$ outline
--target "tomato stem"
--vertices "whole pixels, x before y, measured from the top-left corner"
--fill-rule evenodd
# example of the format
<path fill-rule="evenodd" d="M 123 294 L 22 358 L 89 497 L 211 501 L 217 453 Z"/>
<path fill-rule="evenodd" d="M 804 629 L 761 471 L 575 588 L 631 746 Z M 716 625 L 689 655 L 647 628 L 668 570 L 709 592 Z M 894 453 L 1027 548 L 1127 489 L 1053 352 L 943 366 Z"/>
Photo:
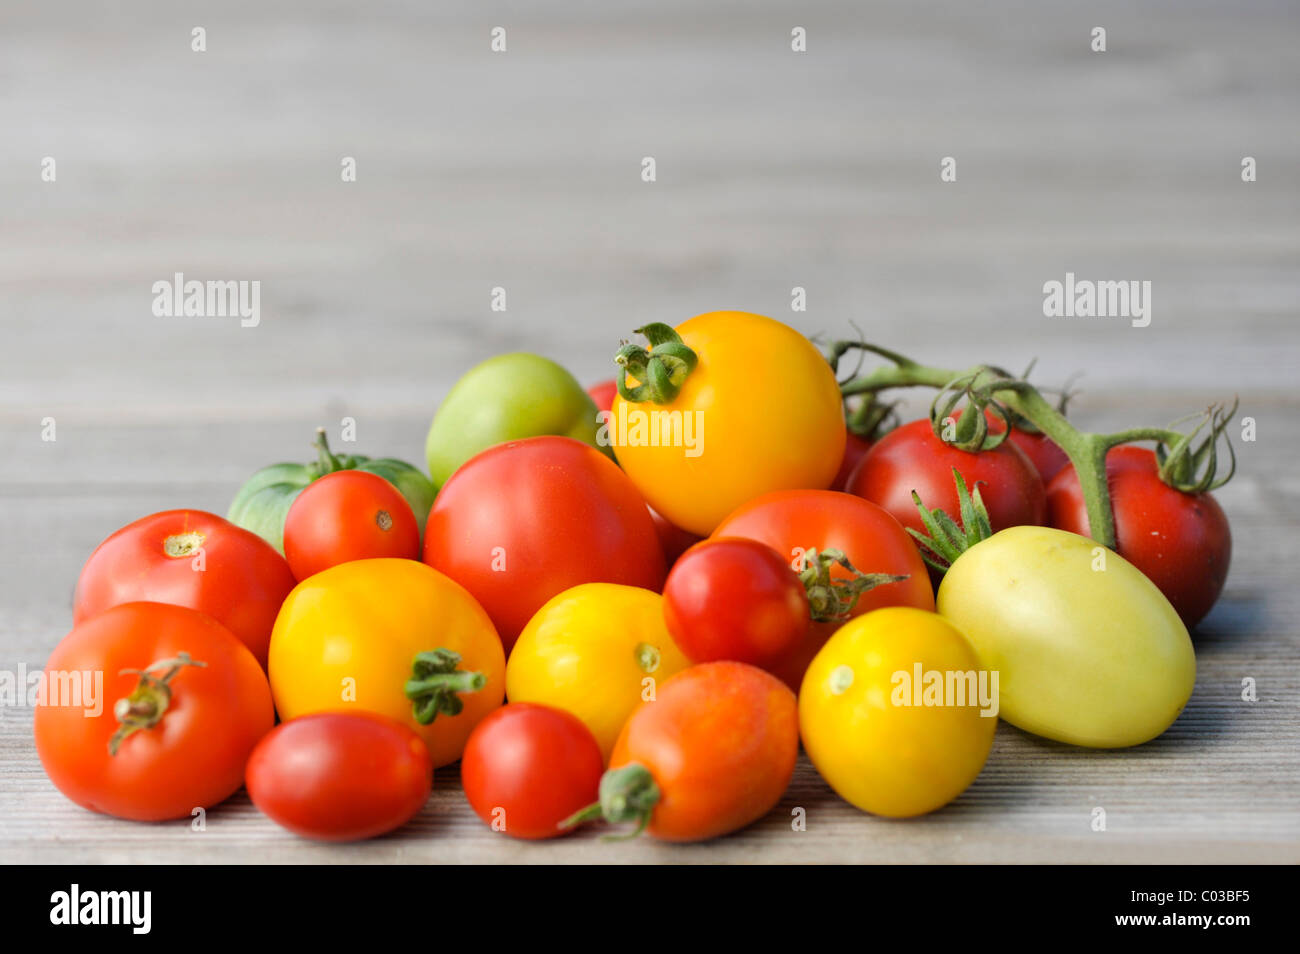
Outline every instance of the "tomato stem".
<path fill-rule="evenodd" d="M 405 695 L 412 701 L 413 715 L 420 725 L 430 725 L 439 715 L 456 716 L 463 710 L 463 702 L 458 693 L 479 691 L 486 685 L 486 677 L 482 672 L 458 670 L 461 655 L 445 648 L 416 654 L 412 666 L 412 678 L 405 683 Z"/>
<path fill-rule="evenodd" d="M 135 674 L 139 676 L 139 681 L 131 694 L 118 700 L 114 706 L 114 716 L 121 724 L 108 743 L 111 757 L 116 755 L 123 740 L 138 731 L 152 728 L 160 722 L 168 709 L 172 696 L 170 682 L 185 666 L 205 667 L 206 663 L 194 660 L 185 652 L 180 652 L 177 657 L 157 661 L 142 670 L 126 669 L 120 671 L 119 675 Z M 153 675 L 153 671 L 166 668 L 165 672 L 160 676 Z"/>
<path fill-rule="evenodd" d="M 880 585 L 905 581 L 909 576 L 877 573 L 871 574 L 864 573 L 853 566 L 843 551 L 828 548 L 820 551 L 812 549 L 805 553 L 799 578 L 807 593 L 811 619 L 820 622 L 846 620 L 854 609 L 861 595 Z M 831 570 L 837 566 L 849 572 L 850 578 L 832 577 Z"/>
<path fill-rule="evenodd" d="M 646 337 L 651 349 L 635 343 L 625 343 L 613 357 L 619 368 L 615 383 L 619 394 L 625 401 L 636 403 L 648 401 L 657 404 L 668 404 L 677 397 L 685 380 L 697 365 L 698 357 L 682 340 L 674 329 L 664 323 L 650 323 L 634 331 Z M 630 388 L 627 380 L 629 375 L 640 383 Z"/>
<path fill-rule="evenodd" d="M 614 825 L 633 821 L 637 822 L 636 828 L 628 834 L 608 837 L 617 841 L 637 837 L 645 830 L 661 797 L 661 792 L 649 769 L 639 763 L 633 762 L 618 768 L 611 768 L 603 774 L 600 782 L 597 802 L 585 807 L 560 823 L 561 830 L 567 830 L 589 821 L 601 820 Z"/>
<path fill-rule="evenodd" d="M 969 450 L 987 449 L 1005 438 L 1014 420 L 1023 419 L 1055 443 L 1068 457 L 1081 484 L 1092 538 L 1112 550 L 1116 548 L 1116 535 L 1105 466 L 1109 448 L 1134 441 L 1155 441 L 1162 481 L 1176 489 L 1196 494 L 1225 484 L 1235 470 L 1235 456 L 1228 441 L 1232 464 L 1226 476 L 1217 476 L 1217 441 L 1226 437 L 1227 426 L 1238 405 L 1235 401 L 1230 409 L 1218 404 L 1208 410 L 1191 434 L 1163 428 L 1138 428 L 1113 434 L 1098 434 L 1079 430 L 1030 383 L 989 365 L 979 365 L 962 372 L 923 366 L 899 354 L 861 341 L 834 342 L 829 354 L 833 366 L 851 350 L 858 349 L 882 356 L 891 362 L 840 384 L 845 398 L 897 388 L 920 386 L 936 388 L 941 392 L 932 405 L 932 421 L 940 438 Z M 969 405 L 956 422 L 956 433 L 941 433 L 938 425 L 954 413 L 957 403 L 964 395 Z M 982 419 L 986 405 L 1003 417 L 1006 433 L 991 434 Z M 1211 430 L 1200 445 L 1193 449 L 1192 442 L 1207 422 Z"/>

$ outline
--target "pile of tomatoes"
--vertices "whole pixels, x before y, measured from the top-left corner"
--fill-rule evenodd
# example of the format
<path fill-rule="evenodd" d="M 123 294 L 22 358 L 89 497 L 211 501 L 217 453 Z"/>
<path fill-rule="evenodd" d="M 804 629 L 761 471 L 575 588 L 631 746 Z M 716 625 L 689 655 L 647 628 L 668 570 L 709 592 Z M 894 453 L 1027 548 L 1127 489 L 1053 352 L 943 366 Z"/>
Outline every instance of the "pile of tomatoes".
<path fill-rule="evenodd" d="M 1190 698 L 1196 671 L 1188 629 L 1209 610 L 1225 580 L 1230 547 L 1226 518 L 1208 493 L 1189 493 L 1162 483 L 1153 451 L 1117 447 L 1108 460 L 1118 553 L 1089 539 L 1084 499 L 1068 455 L 1042 434 L 1019 428 L 986 449 L 959 450 L 926 418 L 877 434 L 849 433 L 836 370 L 810 342 L 777 320 L 721 311 L 645 331 L 650 346 L 623 345 L 618 379 L 585 391 L 564 368 L 538 355 L 505 354 L 471 369 L 444 400 L 427 435 L 428 472 L 398 460 L 336 455 L 318 434 L 316 462 L 268 466 L 241 488 L 226 518 L 191 509 L 152 514 L 113 533 L 90 555 L 76 587 L 73 629 L 52 653 L 35 722 L 36 747 L 49 778 L 77 804 L 143 822 L 188 817 L 246 787 L 255 805 L 281 825 L 308 838 L 354 841 L 400 827 L 426 804 L 437 768 L 458 762 L 467 802 L 490 829 L 522 839 L 551 838 L 589 823 L 624 824 L 674 842 L 716 838 L 767 815 L 786 792 L 801 745 L 827 784 L 856 807 L 887 817 L 915 816 L 944 806 L 976 779 L 991 751 L 998 717 L 1044 737 L 1097 748 L 1136 745 L 1164 732 Z M 951 525 L 969 537 L 942 567 L 922 538 Z M 102 679 L 97 708 L 63 690 Z"/>

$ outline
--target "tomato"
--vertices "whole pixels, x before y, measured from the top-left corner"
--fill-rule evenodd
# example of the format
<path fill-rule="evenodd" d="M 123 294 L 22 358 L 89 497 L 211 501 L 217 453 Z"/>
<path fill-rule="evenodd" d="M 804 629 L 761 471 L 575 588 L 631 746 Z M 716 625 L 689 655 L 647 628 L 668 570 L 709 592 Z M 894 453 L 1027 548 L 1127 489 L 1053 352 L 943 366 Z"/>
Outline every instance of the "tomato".
<path fill-rule="evenodd" d="M 549 436 L 508 443 L 487 450 L 462 466 L 443 488 L 431 512 L 424 544 L 423 560 L 465 586 L 489 613 L 508 652 L 526 623 L 548 599 L 573 586 L 590 582 L 618 583 L 658 590 L 665 579 L 664 560 L 649 511 L 631 483 L 617 466 L 592 448 L 572 439 Z"/>
<path fill-rule="evenodd" d="M 74 622 L 79 623 L 117 604 L 136 601 L 154 601 L 188 607 L 208 614 L 238 637 L 264 667 L 271 630 L 281 602 L 294 586 L 293 574 L 285 560 L 261 538 L 213 514 L 195 510 L 171 510 L 144 517 L 113 533 L 94 551 L 80 573 L 74 596 Z"/>
<path fill-rule="evenodd" d="M 846 441 L 839 469 L 831 485 L 831 489 L 842 491 L 846 488 L 848 480 L 861 460 L 872 446 L 872 442 L 850 432 L 846 432 Z"/>
<path fill-rule="evenodd" d="M 474 367 L 458 380 L 436 411 L 427 436 L 426 454 L 434 485 L 441 488 L 461 465 L 481 452 L 499 444 L 542 435 L 561 435 L 601 448 L 597 441 L 597 410 L 589 395 L 567 370 L 547 358 L 525 352 L 495 356 Z"/>
<path fill-rule="evenodd" d="M 565 834 L 559 824 L 596 799 L 605 760 L 592 732 L 572 714 L 551 707 L 527 703 L 510 703 L 490 715 L 471 733 L 461 765 L 461 779 L 468 802 L 479 817 L 495 830 L 521 839 L 542 839 Z"/>
<path fill-rule="evenodd" d="M 961 632 L 937 614 L 906 607 L 880 609 L 852 620 L 834 634 L 809 666 L 799 693 L 799 722 L 804 747 L 815 767 L 840 796 L 862 810 L 889 817 L 909 817 L 933 811 L 954 799 L 978 776 L 991 749 L 997 721 L 997 685 L 989 673 L 980 674 L 980 660 Z"/>
<path fill-rule="evenodd" d="M 729 659 L 766 668 L 788 655 L 804 638 L 811 623 L 808 599 L 803 584 L 784 557 L 765 544 L 747 538 L 724 538 L 705 541 L 688 550 L 669 573 L 664 589 L 664 615 L 669 634 L 693 663 Z"/>
<path fill-rule="evenodd" d="M 614 397 L 617 393 L 616 381 L 609 379 L 587 388 L 587 392 L 598 411 L 607 411 L 611 410 Z"/>
<path fill-rule="evenodd" d="M 668 566 L 672 566 L 684 552 L 700 540 L 698 536 L 684 531 L 670 523 L 655 511 L 650 510 L 651 517 Z"/>
<path fill-rule="evenodd" d="M 155 602 L 134 602 L 118 605 L 80 623 L 56 646 L 44 669 L 44 682 L 33 717 L 36 750 L 49 779 L 67 798 L 88 809 L 132 820 L 149 821 L 191 817 L 195 809 L 215 806 L 240 788 L 249 752 L 274 725 L 274 713 L 265 675 L 253 655 L 230 631 L 207 615 L 188 608 Z"/>
<path fill-rule="evenodd" d="M 227 517 L 231 522 L 260 536 L 282 554 L 284 527 L 288 512 L 299 493 L 313 481 L 340 470 L 357 470 L 378 475 L 395 486 L 411 506 L 421 534 L 436 490 L 425 474 L 406 462 L 392 458 L 373 459 L 362 455 L 336 455 L 330 450 L 323 427 L 317 431 L 315 445 L 318 451 L 318 460 L 308 464 L 283 463 L 271 465 L 257 472 L 244 484 L 232 502 Z"/>
<path fill-rule="evenodd" d="M 269 676 L 277 710 L 284 721 L 324 711 L 373 712 L 407 725 L 426 742 L 436 768 L 458 760 L 473 727 L 501 704 L 504 691 L 504 650 L 487 614 L 462 586 L 422 563 L 400 559 L 372 559 L 340 564 L 306 579 L 289 594 L 276 621 L 269 652 Z"/>
<path fill-rule="evenodd" d="M 1167 599 L 1134 565 L 1086 537 L 1050 528 L 1017 527 L 1005 530 L 963 552 L 947 571 L 938 593 L 938 611 L 966 635 L 986 668 L 1000 672 L 1000 715 L 1026 731 L 1067 743 L 1105 748 L 1137 745 L 1161 734 L 1176 718 L 1191 695 L 1195 680 L 1195 657 L 1187 631 Z"/>
<path fill-rule="evenodd" d="M 673 524 L 699 536 L 708 535 L 727 514 L 749 499 L 774 490 L 829 487 L 842 460 L 845 438 L 843 403 L 834 374 L 826 360 L 806 338 L 778 321 L 750 313 L 725 311 L 698 315 L 675 329 L 699 360 L 674 399 L 665 404 L 635 403 L 616 396 L 606 431 L 623 468 L 651 506 Z"/>
<path fill-rule="evenodd" d="M 368 712 L 311 714 L 281 724 L 261 740 L 250 756 L 246 770 L 247 788 L 253 803 L 276 823 L 300 836 L 327 841 L 352 841 L 373 837 L 400 827 L 418 813 L 428 799 L 433 784 L 433 765 L 423 740 L 405 725 Z"/>
<path fill-rule="evenodd" d="M 880 505 L 905 527 L 925 531 L 911 494 L 914 490 L 928 509 L 942 509 L 951 516 L 960 513 L 952 470 L 957 469 L 972 489 L 977 481 L 994 530 L 1017 525 L 1040 525 L 1045 522 L 1046 508 L 1044 485 L 1032 463 L 1012 441 L 1004 441 L 993 449 L 972 453 L 953 447 L 934 434 L 929 418 L 910 422 L 885 435 L 869 450 L 850 479 L 846 490 Z"/>
<path fill-rule="evenodd" d="M 284 543 L 286 558 L 296 578 L 300 580 L 335 565 L 353 560 L 388 557 L 418 560 L 420 556 L 420 532 L 410 506 L 400 492 L 389 482 L 374 474 L 354 470 L 331 473 L 309 485 L 293 502 L 285 522 Z"/>
<path fill-rule="evenodd" d="M 802 567 L 808 551 L 840 550 L 858 570 L 868 574 L 881 573 L 908 577 L 902 581 L 880 585 L 860 595 L 850 615 L 859 615 L 875 608 L 900 605 L 932 610 L 935 604 L 927 568 L 918 550 L 899 522 L 879 507 L 859 497 L 832 491 L 785 491 L 765 495 L 743 505 L 719 524 L 714 537 L 743 537 L 758 540 L 789 558 L 791 567 Z M 768 667 L 797 690 L 807 665 L 841 622 L 811 624 L 801 644 L 780 662 Z M 852 575 L 836 565 L 829 574 L 833 581 L 848 581 Z"/>
<path fill-rule="evenodd" d="M 1029 458 L 1045 485 L 1063 468 L 1069 464 L 1069 459 L 1065 452 L 1046 435 L 1040 432 L 1028 432 L 1014 426 L 1008 439 L 1012 442 Z M 1004 428 L 1002 418 L 995 412 L 987 408 L 985 414 L 991 433 L 1000 434 Z"/>
<path fill-rule="evenodd" d="M 644 698 L 653 698 L 658 684 L 690 665 L 666 629 L 660 594 L 636 587 L 600 583 L 579 585 L 554 597 L 528 623 L 509 658 L 506 674 L 507 694 L 511 702 L 537 702 L 575 714 L 593 733 L 607 757 L 626 718 Z"/>
<path fill-rule="evenodd" d="M 1151 579 L 1172 604 L 1188 629 L 1194 627 L 1216 603 L 1226 580 L 1231 558 L 1232 541 L 1228 519 L 1211 493 L 1187 494 L 1160 481 L 1155 453 L 1145 448 L 1121 445 L 1110 450 L 1105 461 L 1119 553 Z M 1071 465 L 1051 482 L 1047 495 L 1050 526 L 1088 536 L 1090 525 L 1077 475 Z"/>
<path fill-rule="evenodd" d="M 656 838 L 678 842 L 703 841 L 743 828 L 767 814 L 780 800 L 790 783 L 798 751 L 798 723 L 795 695 L 773 675 L 743 663 L 725 661 L 699 664 L 662 683 L 656 701 L 642 705 L 628 720 L 618 737 L 601 790 L 602 815 L 610 822 L 638 821 Z"/>

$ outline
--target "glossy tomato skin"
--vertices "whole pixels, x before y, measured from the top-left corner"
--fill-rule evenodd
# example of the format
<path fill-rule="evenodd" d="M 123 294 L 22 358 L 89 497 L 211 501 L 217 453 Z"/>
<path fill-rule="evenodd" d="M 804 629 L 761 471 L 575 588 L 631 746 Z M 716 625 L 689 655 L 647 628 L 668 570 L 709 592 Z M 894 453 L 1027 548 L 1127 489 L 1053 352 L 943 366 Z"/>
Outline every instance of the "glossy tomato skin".
<path fill-rule="evenodd" d="M 1008 439 L 1016 444 L 1033 463 L 1045 486 L 1049 483 L 1056 474 L 1070 462 L 1066 453 L 1046 435 L 1042 433 L 1030 433 L 1013 427 Z M 1004 426 L 1001 418 L 994 411 L 986 410 L 985 415 L 992 433 L 1001 433 Z"/>
<path fill-rule="evenodd" d="M 972 453 L 954 448 L 935 435 L 928 418 L 909 422 L 879 439 L 863 458 L 847 485 L 847 491 L 881 506 L 905 527 L 924 532 L 924 527 L 911 494 L 915 489 L 927 509 L 941 509 L 957 520 L 960 512 L 953 472 L 956 467 L 970 488 L 977 482 L 994 530 L 1020 525 L 1042 525 L 1047 517 L 1044 485 L 1032 462 L 1013 441 L 1005 441 L 993 449 Z"/>
<path fill-rule="evenodd" d="M 355 560 L 390 557 L 418 560 L 420 556 L 420 532 L 411 506 L 396 487 L 378 475 L 356 470 L 343 470 L 326 475 L 308 485 L 295 499 L 286 517 L 284 533 L 285 557 L 296 579 L 301 580 L 338 564 Z"/>
<path fill-rule="evenodd" d="M 53 651 L 45 667 L 46 674 L 103 673 L 97 714 L 91 706 L 62 704 L 52 695 L 43 696 L 33 714 L 36 749 L 48 777 L 65 796 L 85 808 L 131 820 L 150 821 L 190 817 L 194 809 L 210 807 L 226 799 L 242 785 L 246 760 L 256 744 L 274 726 L 274 712 L 265 674 L 247 647 L 208 615 L 183 607 L 159 603 L 122 603 L 76 625 Z M 134 692 L 140 676 L 122 670 L 141 670 L 163 660 L 176 659 L 182 651 L 204 666 L 183 666 L 170 682 L 171 699 L 158 724 L 125 737 L 113 756 L 108 745 L 120 726 L 113 705 Z"/>
<path fill-rule="evenodd" d="M 850 432 L 846 432 L 846 441 L 840 467 L 831 485 L 830 489 L 841 491 L 845 490 L 849 478 L 872 445 L 871 441 Z"/>
<path fill-rule="evenodd" d="M 642 700 L 652 697 L 654 687 L 691 665 L 666 629 L 661 595 L 650 590 L 614 584 L 592 583 L 571 588 L 549 600 L 528 623 L 510 655 L 506 669 L 506 692 L 512 702 L 535 702 L 571 712 L 591 730 L 605 756 L 610 752 L 623 725 Z"/>
<path fill-rule="evenodd" d="M 906 576 L 907 580 L 880 585 L 861 596 L 851 616 L 858 616 L 870 610 L 888 606 L 908 606 L 928 610 L 934 609 L 934 594 L 927 567 L 913 541 L 900 524 L 882 508 L 858 496 L 832 491 L 783 491 L 762 496 L 741 506 L 719 524 L 714 537 L 745 537 L 762 542 L 789 559 L 791 568 L 802 564 L 803 556 L 809 550 L 837 549 L 845 553 L 852 564 L 863 573 L 883 573 Z M 797 647 L 770 669 L 797 691 L 807 665 L 840 623 L 813 623 Z M 848 573 L 836 567 L 831 575 L 838 579 L 848 578 Z"/>
<path fill-rule="evenodd" d="M 684 344 L 696 353 L 698 361 L 674 399 L 663 405 L 630 402 L 617 395 L 614 400 L 607 431 L 620 464 L 652 507 L 679 528 L 702 536 L 710 534 L 724 516 L 747 500 L 769 491 L 807 487 L 829 488 L 842 458 L 845 435 L 843 401 L 835 375 L 822 354 L 799 332 L 774 319 L 750 313 L 727 311 L 698 315 L 675 327 Z M 693 450 L 683 441 L 654 441 L 651 414 L 674 415 L 683 428 L 688 421 L 694 427 Z"/>
<path fill-rule="evenodd" d="M 135 601 L 154 601 L 188 607 L 208 614 L 239 638 L 264 668 L 271 631 L 281 603 L 296 583 L 288 564 L 264 539 L 213 514 L 194 510 L 171 510 L 145 517 L 120 529 L 98 546 L 81 571 L 74 598 L 74 622 L 79 623 L 117 604 Z"/>
<path fill-rule="evenodd" d="M 691 667 L 661 684 L 655 701 L 642 704 L 627 721 L 615 745 L 610 762 L 611 770 L 635 762 L 649 770 L 661 793 L 646 831 L 658 839 L 680 842 L 708 840 L 742 828 L 767 814 L 780 800 L 790 782 L 798 752 L 798 717 L 794 692 L 771 674 L 743 663 L 720 660 Z"/>
<path fill-rule="evenodd" d="M 811 623 L 808 599 L 803 584 L 782 555 L 760 541 L 739 537 L 710 539 L 686 551 L 669 574 L 664 589 L 664 614 L 669 633 L 688 658 L 697 663 L 729 659 L 765 668 L 776 663 L 800 645 Z"/>
<path fill-rule="evenodd" d="M 978 776 L 990 752 L 997 724 L 996 685 L 984 676 L 985 699 L 978 697 L 980 658 L 964 634 L 940 615 L 897 606 L 858 617 L 836 632 L 809 666 L 799 693 L 800 732 L 807 754 L 823 778 L 844 798 L 859 809 L 888 817 L 909 817 L 935 810 L 955 798 Z M 939 700 L 943 705 L 904 704 L 920 697 L 905 690 L 899 674 L 913 676 L 918 666 L 923 673 L 973 673 L 972 698 Z"/>
<path fill-rule="evenodd" d="M 529 703 L 511 703 L 496 711 L 479 724 L 469 738 L 461 764 L 461 778 L 466 797 L 476 814 L 492 828 L 517 838 L 533 840 L 564 835 L 560 823 L 596 800 L 605 762 L 594 735 L 577 717 L 560 709 Z"/>
<path fill-rule="evenodd" d="M 427 800 L 433 783 L 433 767 L 427 747 L 419 736 L 404 725 L 373 713 L 310 714 L 281 724 L 261 740 L 250 756 L 246 771 L 247 789 L 254 804 L 276 823 L 300 836 L 325 841 L 353 841 L 373 837 L 400 827 L 418 813 Z"/>
<path fill-rule="evenodd" d="M 553 596 L 578 584 L 607 582 L 660 590 L 665 574 L 664 558 L 648 508 L 624 473 L 604 455 L 577 440 L 555 436 L 544 436 L 498 445 L 469 460 L 447 481 L 435 502 L 426 527 L 423 560 L 467 588 L 489 613 L 508 652 L 533 614 Z"/>
<path fill-rule="evenodd" d="M 1159 479 L 1157 458 L 1151 449 L 1119 445 L 1108 452 L 1106 466 L 1117 539 L 1117 551 L 1155 583 L 1190 630 L 1211 610 L 1224 587 L 1231 559 L 1232 541 L 1228 519 L 1211 493 L 1187 494 L 1168 486 Z M 1059 473 L 1047 490 L 1050 526 L 1085 536 L 1090 535 L 1090 525 L 1076 472 L 1071 465 Z"/>
<path fill-rule="evenodd" d="M 324 711 L 372 712 L 403 723 L 423 739 L 437 768 L 459 760 L 472 727 L 503 703 L 506 656 L 486 612 L 461 585 L 420 562 L 390 558 L 355 561 L 332 567 L 301 582 L 286 599 L 276 623 L 270 647 L 268 673 L 277 711 L 284 720 Z M 483 687 L 457 693 L 462 706 L 458 714 L 439 713 L 431 722 L 421 724 L 405 691 L 417 655 L 444 649 L 459 655 L 458 672 L 482 674 Z"/>

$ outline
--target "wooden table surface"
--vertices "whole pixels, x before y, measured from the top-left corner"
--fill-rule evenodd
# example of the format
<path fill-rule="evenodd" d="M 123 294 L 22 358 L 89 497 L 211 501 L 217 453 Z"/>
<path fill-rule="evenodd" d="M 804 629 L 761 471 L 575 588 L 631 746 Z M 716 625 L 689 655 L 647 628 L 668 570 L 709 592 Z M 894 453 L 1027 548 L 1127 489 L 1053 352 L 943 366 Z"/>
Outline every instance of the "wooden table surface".
<path fill-rule="evenodd" d="M 352 847 L 315 846 L 274 827 L 241 794 L 208 813 L 206 829 L 124 823 L 75 808 L 48 783 L 32 750 L 30 709 L 0 705 L 0 859 L 39 862 L 697 862 L 1300 861 L 1300 604 L 1294 584 L 1300 553 L 1300 402 L 1294 380 L 1300 349 L 1300 58 L 1300 14 L 1287 3 L 984 4 L 715 3 L 527 4 L 183 4 L 152 0 L 119 10 L 91 3 L 0 7 L 0 662 L 0 671 L 39 667 L 70 624 L 70 593 L 85 556 L 111 530 L 149 512 L 186 505 L 223 512 L 243 478 L 269 461 L 306 456 L 313 427 L 356 418 L 359 452 L 421 460 L 424 432 L 437 401 L 470 363 L 511 348 L 546 352 L 589 382 L 609 375 L 611 351 L 638 324 L 730 307 L 774 314 L 808 333 L 867 338 L 951 367 L 986 359 L 1016 369 L 1035 357 L 1044 383 L 1084 371 L 1074 417 L 1090 428 L 1162 423 L 1237 393 L 1259 436 L 1238 446 L 1239 476 L 1219 493 L 1237 542 L 1226 594 L 1195 635 L 1199 678 L 1188 709 L 1162 738 L 1131 751 L 1094 752 L 1046 742 L 1002 724 L 985 772 L 952 806 L 920 820 L 891 822 L 861 814 L 834 796 L 804 761 L 780 806 L 750 830 L 698 847 L 603 842 L 592 832 L 537 846 L 495 836 L 469 814 L 453 768 L 441 771 L 428 808 L 401 833 Z M 1083 278 L 1152 281 L 1152 324 L 1043 318 L 1042 285 L 1071 271 Z M 262 281 L 262 322 L 153 316 L 151 284 L 180 271 L 192 278 Z M 489 29 L 507 27 L 507 53 L 489 52 Z M 1090 29 L 1107 27 L 1107 52 L 1090 52 Z M 808 29 L 808 53 L 790 52 L 793 27 Z M 957 182 L 939 182 L 942 157 L 957 158 Z M 342 157 L 357 158 L 357 182 L 339 181 Z M 792 287 L 807 288 L 808 311 L 791 313 Z M 190 51 L 192 27 L 207 29 L 207 53 Z M 507 288 L 508 311 L 489 309 L 492 287 Z M 1258 182 L 1240 180 L 1244 156 L 1257 159 Z M 640 180 L 644 156 L 656 157 L 658 181 Z M 41 181 L 43 158 L 56 159 L 57 181 Z M 1091 830 L 1094 808 L 1106 809 L 1107 831 Z M 791 830 L 793 809 L 806 810 L 807 831 Z M 1245 678 L 1256 680 L 1258 701 L 1241 699 Z"/>

